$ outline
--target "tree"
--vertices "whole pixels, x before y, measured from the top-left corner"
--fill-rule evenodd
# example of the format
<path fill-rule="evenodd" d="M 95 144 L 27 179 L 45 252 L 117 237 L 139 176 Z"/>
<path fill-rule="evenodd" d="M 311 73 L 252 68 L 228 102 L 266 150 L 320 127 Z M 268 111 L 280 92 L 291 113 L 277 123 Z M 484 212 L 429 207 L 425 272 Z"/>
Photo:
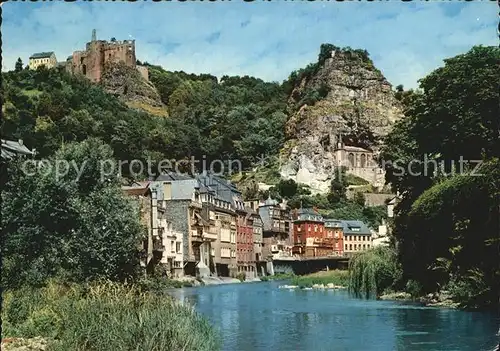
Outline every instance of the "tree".
<path fill-rule="evenodd" d="M 498 201 L 492 201 L 491 194 L 498 194 L 499 185 L 492 176 L 472 177 L 467 175 L 473 169 L 472 160 L 483 160 L 488 167 L 481 173 L 490 174 L 498 164 L 494 157 L 500 148 L 498 136 L 498 83 L 497 64 L 500 58 L 500 48 L 477 46 L 466 53 L 446 60 L 444 65 L 420 80 L 421 91 L 402 92 L 402 101 L 406 117 L 397 123 L 387 137 L 381 154 L 386 172 L 386 179 L 401 196 L 401 200 L 396 209 L 396 217 L 394 223 L 394 236 L 397 242 L 405 279 L 415 281 L 422 286 L 423 291 L 431 291 L 446 284 L 467 306 L 474 306 L 498 304 L 498 298 L 491 297 L 498 293 L 498 278 L 490 267 L 495 266 L 492 261 L 498 259 L 498 244 L 493 238 L 499 234 L 492 220 L 498 213 Z"/>
<path fill-rule="evenodd" d="M 328 199 L 331 204 L 337 204 L 346 199 L 346 184 L 345 167 L 337 167 L 335 171 L 335 175 L 333 180 L 331 181 L 330 190 L 327 196 Z"/>
<path fill-rule="evenodd" d="M 19 57 L 16 62 L 15 65 L 15 72 L 19 72 L 23 70 L 23 63 L 20 57 Z"/>
<path fill-rule="evenodd" d="M 361 192 L 355 192 L 354 197 L 354 202 L 361 206 L 364 206 L 365 204 L 365 197 L 363 193 Z"/>
<path fill-rule="evenodd" d="M 56 277 L 66 280 L 79 282 L 101 278 L 121 281 L 136 277 L 138 272 L 138 247 L 144 233 L 137 214 L 128 200 L 123 197 L 116 175 L 102 176 L 101 166 L 103 161 L 109 161 L 112 156 L 112 150 L 100 140 L 92 139 L 76 144 L 69 144 L 59 151 L 56 156 L 48 160 L 48 166 L 43 167 L 41 172 L 20 162 L 15 162 L 8 165 L 7 181 L 2 193 L 2 256 L 4 260 L 2 283 L 4 287 L 15 287 L 21 284 L 38 285 L 44 284 L 49 278 Z M 60 174 L 56 171 L 56 163 L 59 167 Z M 63 164 L 71 166 L 64 169 Z"/>

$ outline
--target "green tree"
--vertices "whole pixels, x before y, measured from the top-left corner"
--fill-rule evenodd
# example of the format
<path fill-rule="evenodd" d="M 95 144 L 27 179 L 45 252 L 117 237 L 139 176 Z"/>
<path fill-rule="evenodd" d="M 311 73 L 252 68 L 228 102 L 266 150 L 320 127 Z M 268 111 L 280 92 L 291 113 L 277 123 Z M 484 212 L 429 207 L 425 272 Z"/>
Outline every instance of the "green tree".
<path fill-rule="evenodd" d="M 346 199 L 346 174 L 345 167 L 338 167 L 335 171 L 335 175 L 333 180 L 331 181 L 330 190 L 327 196 L 328 199 L 331 204 L 337 204 Z"/>
<path fill-rule="evenodd" d="M 498 186 L 491 176 L 475 177 L 463 176 L 472 170 L 472 165 L 460 161 L 482 160 L 492 167 L 499 164 L 493 158 L 500 148 L 497 129 L 498 115 L 498 84 L 497 63 L 500 58 L 500 48 L 477 46 L 464 54 L 445 60 L 445 64 L 420 81 L 421 90 L 401 94 L 406 118 L 398 122 L 387 137 L 381 154 L 386 171 L 386 180 L 403 195 L 396 209 L 394 236 L 398 245 L 400 260 L 403 266 L 405 279 L 412 280 L 427 292 L 447 284 L 452 284 L 463 298 L 468 295 L 465 305 L 473 306 L 499 304 L 490 297 L 498 292 L 498 286 L 493 280 L 498 279 L 488 267 L 498 256 L 498 249 L 485 248 L 494 244 L 491 218 L 493 213 L 498 213 L 497 204 L 491 201 L 490 194 L 497 194 Z M 465 289 L 477 289 L 478 294 L 469 294 Z M 478 281 L 479 277 L 482 282 L 474 285 L 469 282 Z M 493 172 L 491 168 L 486 168 L 486 172 Z"/>
<path fill-rule="evenodd" d="M 111 148 L 95 138 L 76 144 L 68 144 L 62 149 L 41 168 L 39 172 L 28 164 L 20 162 L 9 163 L 6 176 L 6 183 L 2 193 L 2 256 L 4 260 L 2 282 L 4 287 L 15 287 L 21 284 L 36 285 L 44 284 L 51 276 L 78 282 L 100 278 L 119 280 L 134 278 L 138 272 L 138 246 L 143 236 L 143 229 L 139 222 L 139 218 L 131 203 L 122 196 L 116 174 L 104 178 L 101 174 L 102 162 L 109 161 L 112 156 Z M 63 166 L 70 165 L 69 169 Z"/>
<path fill-rule="evenodd" d="M 16 62 L 15 65 L 15 72 L 19 72 L 23 70 L 23 63 L 20 57 L 19 57 Z"/>

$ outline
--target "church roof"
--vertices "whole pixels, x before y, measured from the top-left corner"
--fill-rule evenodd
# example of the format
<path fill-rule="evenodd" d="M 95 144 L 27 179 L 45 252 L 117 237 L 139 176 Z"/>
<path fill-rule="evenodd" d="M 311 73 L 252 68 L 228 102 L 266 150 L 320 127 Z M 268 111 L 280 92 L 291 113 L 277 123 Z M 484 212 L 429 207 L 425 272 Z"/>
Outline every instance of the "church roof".
<path fill-rule="evenodd" d="M 360 147 L 350 146 L 346 146 L 343 148 L 347 151 L 351 151 L 364 152 L 372 152 L 368 150 Z"/>

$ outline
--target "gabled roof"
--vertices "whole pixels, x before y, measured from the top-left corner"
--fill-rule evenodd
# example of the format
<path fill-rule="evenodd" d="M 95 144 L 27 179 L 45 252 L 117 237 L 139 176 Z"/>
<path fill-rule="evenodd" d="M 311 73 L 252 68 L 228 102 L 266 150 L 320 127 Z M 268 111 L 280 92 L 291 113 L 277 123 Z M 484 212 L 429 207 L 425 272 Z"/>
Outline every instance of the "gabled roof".
<path fill-rule="evenodd" d="M 32 54 L 29 58 L 31 59 L 48 58 L 55 53 L 51 51 L 52 52 L 41 52 Z"/>
<path fill-rule="evenodd" d="M 347 151 L 365 152 L 371 153 L 369 152 L 372 152 L 368 150 L 360 147 L 352 146 L 346 146 L 343 148 Z"/>
<path fill-rule="evenodd" d="M 177 173 L 170 171 L 166 171 L 164 172 L 163 172 L 154 180 L 159 181 L 172 181 L 181 180 L 194 179 L 191 176 L 179 173 Z"/>
<path fill-rule="evenodd" d="M 342 221 L 344 235 L 371 235 L 371 232 L 365 223 L 361 221 L 355 220 L 346 220 Z"/>

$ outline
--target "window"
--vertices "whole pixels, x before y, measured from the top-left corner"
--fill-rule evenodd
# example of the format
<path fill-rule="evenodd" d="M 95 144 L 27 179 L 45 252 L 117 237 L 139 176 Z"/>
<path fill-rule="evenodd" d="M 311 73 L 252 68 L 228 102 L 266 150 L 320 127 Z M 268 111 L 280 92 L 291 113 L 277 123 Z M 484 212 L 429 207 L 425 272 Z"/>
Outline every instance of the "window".
<path fill-rule="evenodd" d="M 348 248 L 348 245 L 346 243 L 345 245 L 345 249 L 347 252 Z"/>
<path fill-rule="evenodd" d="M 175 251 L 174 252 L 175 242 L 173 241 L 171 241 L 171 252 L 174 253 Z"/>
<path fill-rule="evenodd" d="M 352 252 L 353 247 L 352 249 L 352 244 L 349 244 L 349 250 L 351 250 Z"/>
<path fill-rule="evenodd" d="M 176 242 L 176 251 L 177 253 L 181 253 L 181 244 L 180 242 Z"/>

